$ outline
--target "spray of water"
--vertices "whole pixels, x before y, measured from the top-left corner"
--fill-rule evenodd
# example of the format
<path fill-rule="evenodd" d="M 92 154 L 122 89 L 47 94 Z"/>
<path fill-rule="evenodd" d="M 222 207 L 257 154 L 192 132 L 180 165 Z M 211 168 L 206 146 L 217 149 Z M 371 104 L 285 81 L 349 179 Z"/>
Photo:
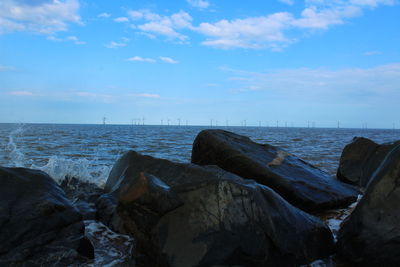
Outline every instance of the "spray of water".
<path fill-rule="evenodd" d="M 41 166 L 34 163 L 32 159 L 28 159 L 18 146 L 17 143 L 18 138 L 22 136 L 26 129 L 24 125 L 20 125 L 17 129 L 13 130 L 9 135 L 9 139 L 6 148 L 8 154 L 9 164 L 10 167 L 23 167 L 41 170 L 50 175 L 53 179 L 59 183 L 67 176 L 74 177 L 86 182 L 91 182 L 96 184 L 101 187 L 104 186 L 111 168 L 109 166 L 97 164 L 97 158 L 89 159 L 84 158 L 78 159 L 69 159 L 54 155 L 49 157 L 49 158 L 45 164 Z"/>

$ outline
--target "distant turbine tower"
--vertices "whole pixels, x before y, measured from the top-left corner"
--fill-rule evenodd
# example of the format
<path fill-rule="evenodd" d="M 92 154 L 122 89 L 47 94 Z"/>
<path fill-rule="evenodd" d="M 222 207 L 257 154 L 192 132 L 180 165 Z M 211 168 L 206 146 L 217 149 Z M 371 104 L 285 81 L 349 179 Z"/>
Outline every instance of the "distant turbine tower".
<path fill-rule="evenodd" d="M 103 125 L 107 124 L 106 123 L 106 119 L 107 119 L 104 115 L 102 119 L 103 121 Z"/>
<path fill-rule="evenodd" d="M 178 126 L 180 126 L 181 120 L 182 119 L 178 118 Z"/>

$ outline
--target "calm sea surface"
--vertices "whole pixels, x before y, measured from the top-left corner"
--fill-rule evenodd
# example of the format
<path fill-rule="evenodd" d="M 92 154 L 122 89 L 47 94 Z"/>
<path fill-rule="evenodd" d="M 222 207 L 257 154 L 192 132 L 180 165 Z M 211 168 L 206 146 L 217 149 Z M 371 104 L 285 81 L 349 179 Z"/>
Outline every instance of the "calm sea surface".
<path fill-rule="evenodd" d="M 141 153 L 180 162 L 190 162 L 192 144 L 197 134 L 202 130 L 211 127 L 189 126 L 141 126 L 119 125 L 73 125 L 51 124 L 0 124 L 0 166 L 30 167 L 44 170 L 57 179 L 62 179 L 66 174 L 77 176 L 82 179 L 93 181 L 99 184 L 104 183 L 113 164 L 123 153 L 129 150 L 135 150 Z M 243 135 L 249 136 L 252 140 L 261 143 L 266 143 L 281 147 L 289 152 L 298 156 L 331 174 L 335 174 L 341 152 L 345 145 L 351 141 L 354 136 L 361 136 L 369 138 L 379 143 L 388 142 L 400 139 L 400 130 L 364 129 L 334 129 L 312 128 L 283 128 L 261 127 L 217 127 Z"/>

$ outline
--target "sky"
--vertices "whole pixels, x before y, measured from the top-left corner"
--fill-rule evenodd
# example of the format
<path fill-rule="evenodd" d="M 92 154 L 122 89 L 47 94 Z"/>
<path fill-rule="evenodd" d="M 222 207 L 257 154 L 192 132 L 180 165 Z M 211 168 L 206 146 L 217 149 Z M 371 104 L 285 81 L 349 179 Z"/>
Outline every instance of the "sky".
<path fill-rule="evenodd" d="M 233 0 L 181 0 L 159 1 L 126 0 L 0 0 L 0 122 L 25 123 L 102 123 L 104 116 L 108 124 L 129 124 L 133 123 L 162 124 L 219 125 L 290 126 L 305 127 L 310 123 L 318 127 L 336 127 L 339 121 L 341 127 L 400 128 L 400 4 L 398 0 L 255 0 L 251 1 Z"/>

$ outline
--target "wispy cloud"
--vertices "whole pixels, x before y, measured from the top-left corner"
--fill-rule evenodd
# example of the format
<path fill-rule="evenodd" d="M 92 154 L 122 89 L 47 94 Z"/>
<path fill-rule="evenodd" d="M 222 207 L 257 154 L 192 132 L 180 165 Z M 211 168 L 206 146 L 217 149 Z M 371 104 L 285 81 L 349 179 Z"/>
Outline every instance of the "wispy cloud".
<path fill-rule="evenodd" d="M 295 1 L 293 0 L 278 0 L 279 2 L 289 5 L 294 5 Z"/>
<path fill-rule="evenodd" d="M 16 70 L 16 68 L 12 66 L 8 66 L 0 65 L 0 72 L 7 71 L 12 71 Z"/>
<path fill-rule="evenodd" d="M 118 23 L 125 22 L 129 22 L 129 19 L 126 17 L 118 17 L 113 20 L 116 22 L 120 22 Z"/>
<path fill-rule="evenodd" d="M 159 59 L 164 62 L 167 63 L 172 64 L 176 64 L 179 62 L 169 57 L 166 57 L 160 56 Z"/>
<path fill-rule="evenodd" d="M 151 58 L 144 58 L 139 56 L 135 56 L 133 57 L 129 58 L 126 60 L 130 61 L 145 62 L 150 63 L 154 63 L 157 61 Z"/>
<path fill-rule="evenodd" d="M 369 56 L 380 55 L 383 53 L 380 51 L 368 51 L 364 53 L 365 56 Z"/>
<path fill-rule="evenodd" d="M 309 101 L 314 100 L 331 102 L 332 101 L 352 101 L 358 104 L 367 99 L 371 100 L 382 98 L 399 99 L 400 95 L 400 63 L 377 66 L 372 68 L 349 68 L 336 70 L 322 69 L 311 69 L 307 68 L 275 70 L 266 72 L 251 72 L 240 70 L 234 70 L 226 68 L 221 69 L 229 74 L 233 75 L 234 79 L 228 79 L 234 89 L 230 90 L 235 93 L 258 92 L 264 92 L 277 98 L 305 100 Z"/>
<path fill-rule="evenodd" d="M 108 18 L 112 15 L 108 13 L 106 13 L 105 12 L 100 14 L 97 16 L 100 18 Z"/>
<path fill-rule="evenodd" d="M 118 42 L 112 41 L 104 46 L 107 48 L 109 48 L 114 49 L 123 47 L 127 46 L 127 45 L 130 40 L 129 38 L 123 37 L 119 39 L 122 40 Z"/>
<path fill-rule="evenodd" d="M 71 42 L 77 45 L 82 45 L 86 44 L 86 42 L 79 40 L 79 38 L 75 36 L 68 36 L 64 38 L 59 38 L 52 35 L 47 37 L 48 40 L 56 42 Z"/>
<path fill-rule="evenodd" d="M 148 93 L 138 93 L 136 94 L 129 94 L 128 96 L 136 97 L 149 98 L 158 98 L 162 97 L 158 94 Z"/>
<path fill-rule="evenodd" d="M 80 17 L 78 13 L 80 6 L 78 0 L 70 0 L 60 1 L 56 0 L 52 1 L 32 1 L 10 0 L 2 0 L 0 4 L 0 34 L 18 31 L 24 31 L 42 34 L 53 34 L 60 31 L 67 31 L 69 23 L 82 24 Z"/>
<path fill-rule="evenodd" d="M 105 45 L 106 48 L 110 48 L 113 49 L 123 47 L 125 47 L 127 44 L 123 42 L 117 42 L 111 41 L 110 43 Z"/>
<path fill-rule="evenodd" d="M 34 96 L 34 93 L 33 93 L 29 91 L 12 91 L 8 93 L 10 94 L 10 95 L 23 97 L 30 96 Z"/>
<path fill-rule="evenodd" d="M 187 0 L 187 1 L 191 6 L 202 9 L 208 8 L 210 5 L 209 1 L 203 0 Z"/>

